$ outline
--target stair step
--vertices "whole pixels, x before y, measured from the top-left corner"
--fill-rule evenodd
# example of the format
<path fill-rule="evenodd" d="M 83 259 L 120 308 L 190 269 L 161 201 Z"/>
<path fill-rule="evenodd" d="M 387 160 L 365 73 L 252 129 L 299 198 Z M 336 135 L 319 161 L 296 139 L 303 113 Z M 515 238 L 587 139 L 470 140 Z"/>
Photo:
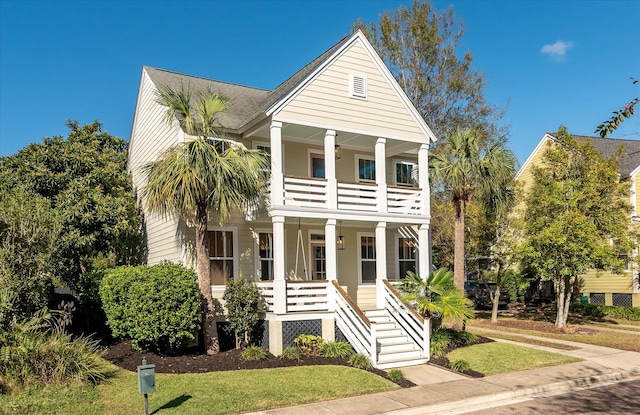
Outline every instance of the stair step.
<path fill-rule="evenodd" d="M 380 344 L 379 348 L 380 352 L 378 353 L 395 353 L 412 352 L 418 350 L 413 343 L 409 342 L 399 342 L 401 343 Z"/>
<path fill-rule="evenodd" d="M 376 368 L 384 370 L 394 368 L 419 365 L 428 363 L 428 358 L 421 357 L 423 358 L 409 359 L 393 359 L 382 361 L 380 359 L 376 365 Z"/>

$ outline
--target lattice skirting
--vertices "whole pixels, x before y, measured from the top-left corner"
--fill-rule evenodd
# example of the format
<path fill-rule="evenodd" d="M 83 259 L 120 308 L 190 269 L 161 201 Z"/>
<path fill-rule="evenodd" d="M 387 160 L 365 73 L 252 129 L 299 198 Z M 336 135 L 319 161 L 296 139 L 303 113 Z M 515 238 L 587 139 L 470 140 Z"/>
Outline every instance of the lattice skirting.
<path fill-rule="evenodd" d="M 295 346 L 294 339 L 300 335 L 305 334 L 320 336 L 322 335 L 322 320 L 309 320 L 287 321 L 282 321 L 282 342 L 283 348 L 291 346 Z"/>

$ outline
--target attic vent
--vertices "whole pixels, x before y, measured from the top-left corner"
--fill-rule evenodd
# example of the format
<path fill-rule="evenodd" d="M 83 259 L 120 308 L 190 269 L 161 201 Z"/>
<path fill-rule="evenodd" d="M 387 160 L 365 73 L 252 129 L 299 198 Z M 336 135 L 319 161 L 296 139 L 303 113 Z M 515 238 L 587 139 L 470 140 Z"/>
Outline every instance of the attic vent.
<path fill-rule="evenodd" d="M 358 74 L 350 74 L 350 96 L 356 98 L 367 99 L 367 80 L 366 75 Z"/>

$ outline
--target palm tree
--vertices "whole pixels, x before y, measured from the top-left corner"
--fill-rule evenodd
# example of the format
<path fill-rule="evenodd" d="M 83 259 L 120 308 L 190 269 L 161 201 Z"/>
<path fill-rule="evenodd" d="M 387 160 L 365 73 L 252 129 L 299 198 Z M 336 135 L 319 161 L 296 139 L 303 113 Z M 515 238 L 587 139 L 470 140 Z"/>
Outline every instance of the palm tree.
<path fill-rule="evenodd" d="M 423 316 L 428 317 L 436 323 L 433 326 L 434 329 L 439 326 L 443 319 L 447 319 L 457 322 L 463 322 L 474 316 L 472 303 L 469 299 L 465 297 L 461 290 L 455 287 L 454 282 L 454 274 L 450 271 L 442 268 L 431 273 L 426 280 L 422 279 L 419 275 L 409 271 L 403 282 L 401 290 L 404 294 L 402 299 L 413 305 Z"/>
<path fill-rule="evenodd" d="M 156 161 L 147 164 L 144 168 L 147 182 L 143 190 L 143 196 L 148 210 L 165 216 L 174 215 L 195 226 L 196 236 L 195 245 L 198 281 L 202 299 L 205 348 L 208 354 L 216 353 L 219 349 L 210 279 L 209 240 L 207 225 L 211 213 L 215 213 L 219 224 L 225 222 L 233 213 L 242 211 L 258 204 L 261 200 L 268 178 L 269 164 L 267 156 L 259 150 L 248 150 L 244 146 L 221 139 L 222 131 L 216 117 L 229 106 L 229 100 L 223 96 L 210 90 L 199 93 L 193 98 L 188 90 L 174 90 L 168 87 L 159 88 L 157 101 L 166 108 L 167 122 L 171 123 L 177 120 L 181 128 L 195 139 L 169 149 Z"/>
<path fill-rule="evenodd" d="M 438 145 L 438 151 L 433 154 L 429 164 L 433 177 L 449 196 L 455 207 L 454 280 L 457 287 L 462 289 L 465 278 L 465 209 L 473 194 L 477 193 L 480 198 L 498 199 L 505 194 L 504 189 L 511 185 L 515 172 L 516 158 L 513 152 L 505 148 L 505 143 L 503 139 L 494 140 L 486 144 L 480 137 L 477 131 L 471 129 L 465 130 L 455 129 Z"/>

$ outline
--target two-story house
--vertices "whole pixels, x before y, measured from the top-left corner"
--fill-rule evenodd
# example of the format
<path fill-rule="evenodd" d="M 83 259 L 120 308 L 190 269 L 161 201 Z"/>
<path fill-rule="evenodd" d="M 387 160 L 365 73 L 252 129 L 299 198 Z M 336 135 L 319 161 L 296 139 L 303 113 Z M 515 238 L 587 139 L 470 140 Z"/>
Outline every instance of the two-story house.
<path fill-rule="evenodd" d="M 225 138 L 271 154 L 270 198 L 265 208 L 239 216 L 221 226 L 215 220 L 209 223 L 211 274 L 211 287 L 214 297 L 221 300 L 227 280 L 238 277 L 256 281 L 265 299 L 264 345 L 277 355 L 300 334 L 317 334 L 328 340 L 346 338 L 358 352 L 368 354 L 378 368 L 420 363 L 428 360 L 429 324 L 402 303 L 389 280 L 401 279 L 410 269 L 426 277 L 430 268 L 430 226 L 428 150 L 436 138 L 360 30 L 340 41 L 272 91 L 143 67 L 129 148 L 129 168 L 136 188 L 145 186 L 139 168 L 167 149 L 189 139 L 176 123 L 165 122 L 165 109 L 156 101 L 158 86 L 199 90 L 209 88 L 231 98 L 231 106 L 218 118 L 225 130 Z M 149 265 L 166 260 L 193 265 L 192 243 L 195 231 L 178 218 L 163 218 L 146 213 Z"/>
<path fill-rule="evenodd" d="M 621 273 L 603 272 L 599 273 L 592 270 L 581 276 L 581 294 L 587 296 L 591 304 L 640 307 L 640 283 L 638 279 L 638 268 L 632 257 L 627 260 L 627 269 Z M 622 147 L 624 151 L 624 156 L 619 165 L 620 180 L 629 181 L 631 189 L 629 201 L 632 209 L 629 220 L 630 226 L 636 226 L 640 221 L 640 187 L 640 141 L 610 138 L 606 138 L 572 135 L 575 140 L 589 140 L 594 148 L 606 157 L 610 157 Z M 546 146 L 557 141 L 552 133 L 546 133 L 517 173 L 516 178 L 523 186 L 524 193 L 529 192 L 533 182 L 532 171 L 534 166 L 539 166 L 543 162 L 542 157 Z"/>

